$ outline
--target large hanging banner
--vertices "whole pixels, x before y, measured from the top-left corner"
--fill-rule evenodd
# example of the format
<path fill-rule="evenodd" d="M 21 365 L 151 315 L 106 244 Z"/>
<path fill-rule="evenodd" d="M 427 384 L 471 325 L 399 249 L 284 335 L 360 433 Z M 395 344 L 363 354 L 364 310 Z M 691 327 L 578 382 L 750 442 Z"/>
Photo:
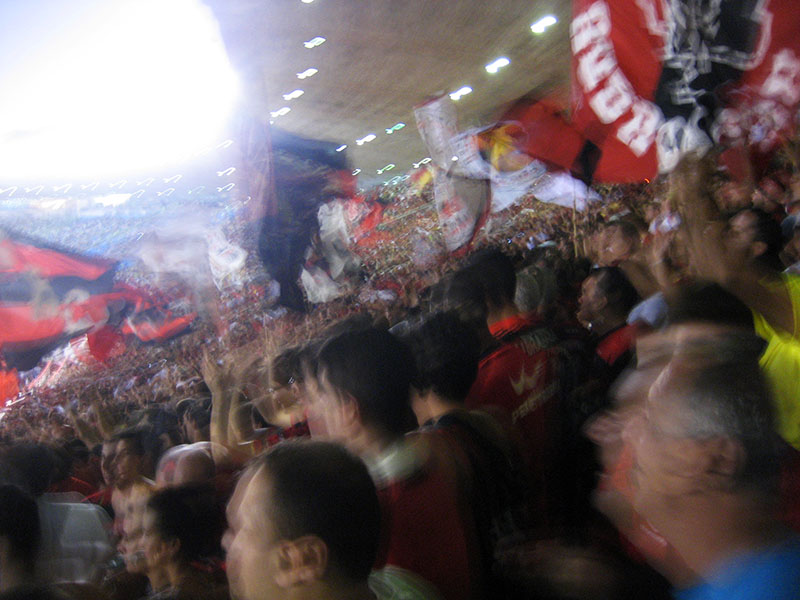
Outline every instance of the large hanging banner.
<path fill-rule="evenodd" d="M 793 0 L 574 0 L 570 33 L 573 77 L 572 103 L 574 125 L 602 150 L 594 174 L 594 180 L 616 182 L 642 181 L 673 169 L 683 155 L 691 151 L 702 153 L 715 144 L 757 146 L 757 152 L 773 152 L 794 130 L 800 92 L 800 42 Z"/>

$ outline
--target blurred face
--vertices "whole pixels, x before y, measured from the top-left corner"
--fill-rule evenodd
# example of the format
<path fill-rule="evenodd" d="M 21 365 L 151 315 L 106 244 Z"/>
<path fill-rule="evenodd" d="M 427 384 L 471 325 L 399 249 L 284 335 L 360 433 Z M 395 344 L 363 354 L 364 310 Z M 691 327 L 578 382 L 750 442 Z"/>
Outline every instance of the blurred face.
<path fill-rule="evenodd" d="M 268 474 L 262 469 L 255 473 L 246 474 L 239 482 L 227 507 L 227 514 L 229 527 L 223 539 L 223 546 L 226 552 L 227 575 L 232 597 L 236 600 L 270 600 L 284 597 L 285 592 L 275 581 L 278 534 L 268 518 L 268 508 L 272 503 L 271 484 Z"/>
<path fill-rule="evenodd" d="M 142 549 L 142 530 L 139 526 L 125 533 L 118 546 L 119 553 L 123 556 L 127 572 L 139 574 L 146 572 L 146 565 Z"/>
<path fill-rule="evenodd" d="M 141 536 L 139 544 L 139 548 L 143 557 L 145 568 L 148 573 L 163 568 L 166 564 L 174 559 L 174 554 L 173 545 L 169 544 L 162 536 L 157 527 L 157 517 L 154 511 L 147 509 L 143 515 Z"/>
<path fill-rule="evenodd" d="M 308 394 L 308 424 L 313 437 L 322 437 L 344 441 L 347 433 L 344 420 L 343 404 L 341 400 L 341 395 L 330 383 L 326 372 L 323 372 L 313 388 L 313 393 Z"/>
<path fill-rule="evenodd" d="M 729 223 L 729 231 L 726 242 L 731 249 L 741 251 L 745 250 L 749 251 L 754 243 L 756 234 L 756 216 L 752 213 L 748 211 L 743 211 L 732 217 Z"/>
<path fill-rule="evenodd" d="M 605 305 L 605 298 L 602 293 L 597 284 L 597 277 L 593 276 L 589 276 L 583 282 L 581 288 L 581 293 L 579 299 L 579 308 L 577 316 L 578 320 L 585 326 L 595 320 Z"/>
<path fill-rule="evenodd" d="M 627 239 L 623 233 L 622 228 L 618 226 L 612 226 L 607 228 L 605 233 L 606 251 L 604 258 L 607 263 L 612 263 L 629 257 L 633 249 L 633 245 L 631 240 Z"/>
<path fill-rule="evenodd" d="M 114 464 L 116 453 L 116 449 L 117 443 L 113 442 L 105 442 L 102 446 L 100 463 L 103 479 L 108 486 L 113 486 L 115 481 Z"/>
<path fill-rule="evenodd" d="M 635 492 L 634 507 L 657 527 L 680 505 L 682 499 L 695 492 L 698 452 L 699 448 L 695 441 L 687 436 L 685 420 L 679 399 L 674 394 L 674 379 L 687 376 L 687 367 L 672 363 L 665 368 L 651 387 L 643 408 L 631 415 L 625 424 L 624 435 L 631 445 L 634 463 L 633 475 Z"/>
<path fill-rule="evenodd" d="M 133 444 L 130 440 L 121 440 L 117 443 L 116 450 L 116 454 L 114 462 L 115 483 L 118 487 L 122 487 L 131 483 L 141 476 L 143 457 L 137 454 L 136 450 Z"/>

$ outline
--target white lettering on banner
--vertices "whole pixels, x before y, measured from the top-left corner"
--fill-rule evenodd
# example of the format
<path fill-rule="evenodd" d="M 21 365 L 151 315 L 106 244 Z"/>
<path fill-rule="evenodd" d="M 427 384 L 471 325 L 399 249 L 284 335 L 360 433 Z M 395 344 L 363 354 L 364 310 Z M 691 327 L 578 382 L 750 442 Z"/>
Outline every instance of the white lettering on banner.
<path fill-rule="evenodd" d="M 791 49 L 784 49 L 773 56 L 772 70 L 762 86 L 762 94 L 767 97 L 777 98 L 790 107 L 796 104 L 800 98 L 800 62 Z"/>
<path fill-rule="evenodd" d="M 576 55 L 595 42 L 607 38 L 611 31 L 611 22 L 608 7 L 604 1 L 598 1 L 590 5 L 585 11 L 574 18 L 570 26 L 572 52 Z"/>
<path fill-rule="evenodd" d="M 613 48 L 610 43 L 604 39 L 600 39 L 594 44 L 579 58 L 577 70 L 577 75 L 581 82 L 583 89 L 587 92 L 594 89 L 601 81 L 609 76 L 617 68 L 617 63 Z"/>
<path fill-rule="evenodd" d="M 629 147 L 637 157 L 644 155 L 654 142 L 663 119 L 660 110 L 651 103 L 637 98 L 633 106 L 633 117 L 619 127 L 616 136 L 619 140 Z"/>
<path fill-rule="evenodd" d="M 634 91 L 621 71 L 617 69 L 606 81 L 604 85 L 589 99 L 589 104 L 601 122 L 607 124 L 614 122 L 631 109 L 634 99 Z"/>

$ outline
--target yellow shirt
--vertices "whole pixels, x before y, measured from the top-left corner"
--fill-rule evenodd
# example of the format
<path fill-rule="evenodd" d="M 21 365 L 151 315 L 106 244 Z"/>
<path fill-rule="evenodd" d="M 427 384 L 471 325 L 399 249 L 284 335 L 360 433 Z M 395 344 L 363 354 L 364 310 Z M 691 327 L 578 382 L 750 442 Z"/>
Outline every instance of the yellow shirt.
<path fill-rule="evenodd" d="M 767 346 L 759 361 L 761 367 L 771 385 L 775 398 L 779 433 L 790 444 L 800 450 L 800 333 L 798 329 L 800 322 L 800 276 L 784 274 L 783 281 L 790 296 L 794 315 L 794 331 L 790 333 L 780 329 L 774 329 L 760 313 L 753 312 L 755 329 L 756 334 L 767 342 Z"/>

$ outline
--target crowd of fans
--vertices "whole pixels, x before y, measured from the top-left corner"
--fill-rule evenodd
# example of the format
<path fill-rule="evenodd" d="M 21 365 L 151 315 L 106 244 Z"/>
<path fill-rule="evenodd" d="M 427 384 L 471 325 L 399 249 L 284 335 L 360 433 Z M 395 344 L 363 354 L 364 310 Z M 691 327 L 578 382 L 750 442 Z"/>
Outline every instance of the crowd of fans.
<path fill-rule="evenodd" d="M 646 204 L 632 200 L 612 217 L 608 203 L 593 208 L 575 239 L 576 216 L 563 213 L 562 229 L 547 231 L 547 243 L 530 243 L 536 231 L 484 240 L 483 247 L 430 273 L 388 303 L 336 301 L 306 316 L 271 313 L 255 322 L 248 311 L 222 336 L 208 323 L 178 340 L 157 361 L 135 351 L 112 377 L 96 382 L 88 376 L 10 407 L 0 424 L 0 598 L 196 599 L 337 598 L 471 599 L 800 598 L 800 278 L 800 222 L 793 216 L 800 199 L 798 180 L 779 171 L 752 187 L 726 180 L 705 162 L 686 161 Z M 258 299 L 242 298 L 223 315 L 252 310 Z"/>

